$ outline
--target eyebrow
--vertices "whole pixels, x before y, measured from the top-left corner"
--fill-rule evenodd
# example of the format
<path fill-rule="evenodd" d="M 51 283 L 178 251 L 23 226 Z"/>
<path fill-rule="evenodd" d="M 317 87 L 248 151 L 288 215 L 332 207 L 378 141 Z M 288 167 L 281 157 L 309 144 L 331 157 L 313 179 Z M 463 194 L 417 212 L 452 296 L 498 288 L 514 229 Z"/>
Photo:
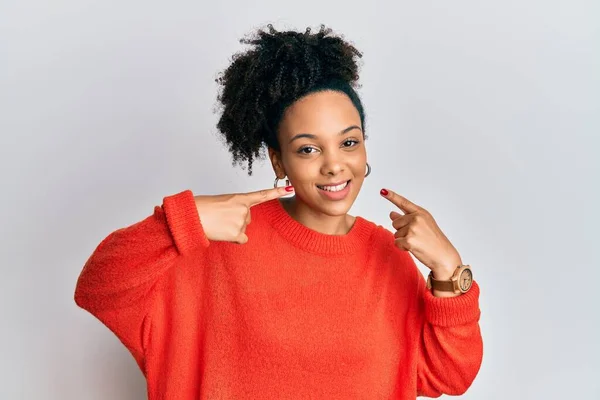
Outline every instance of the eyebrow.
<path fill-rule="evenodd" d="M 308 133 L 301 133 L 296 135 L 288 142 L 291 143 L 298 139 L 303 138 L 316 139 L 317 137 L 316 135 Z M 359 129 L 362 133 L 362 129 L 358 126 L 356 125 L 352 125 L 352 126 L 346 128 L 338 133 L 339 136 L 344 135 L 350 131 L 354 129 Z"/>

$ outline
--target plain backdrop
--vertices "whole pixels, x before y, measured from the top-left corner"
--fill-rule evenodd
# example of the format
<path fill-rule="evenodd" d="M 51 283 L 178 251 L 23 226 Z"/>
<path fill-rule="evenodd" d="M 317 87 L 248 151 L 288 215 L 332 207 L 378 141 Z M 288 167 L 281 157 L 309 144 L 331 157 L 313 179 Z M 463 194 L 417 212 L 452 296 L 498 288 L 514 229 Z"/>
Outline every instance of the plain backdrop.
<path fill-rule="evenodd" d="M 99 242 L 112 231 L 146 218 L 165 196 L 187 189 L 202 195 L 271 188 L 274 176 L 269 161 L 256 163 L 254 176 L 232 166 L 230 155 L 216 133 L 216 78 L 235 52 L 244 50 L 238 39 L 271 22 L 278 29 L 317 29 L 323 22 L 362 50 L 360 91 L 367 111 L 368 156 L 373 170 L 351 212 L 392 229 L 387 216 L 392 206 L 377 193 L 387 186 L 429 210 L 473 271 L 482 288 L 481 303 L 485 353 L 481 372 L 463 399 L 600 399 L 599 225 L 600 75 L 600 3 L 593 1 L 344 1 L 280 1 L 154 2 L 70 0 L 36 1 L 0 1 L 1 264 L 0 287 L 0 399 L 112 400 L 145 398 L 145 382 L 132 357 L 109 330 L 74 303 L 73 294 L 78 273 Z"/>

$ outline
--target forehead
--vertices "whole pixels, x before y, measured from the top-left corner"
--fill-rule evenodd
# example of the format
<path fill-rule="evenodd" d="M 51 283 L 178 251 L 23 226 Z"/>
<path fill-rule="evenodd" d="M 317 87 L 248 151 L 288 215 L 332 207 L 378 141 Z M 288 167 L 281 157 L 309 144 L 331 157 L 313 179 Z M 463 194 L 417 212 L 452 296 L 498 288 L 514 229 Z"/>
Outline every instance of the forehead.
<path fill-rule="evenodd" d="M 336 134 L 350 125 L 356 125 L 361 126 L 360 115 L 351 100 L 345 93 L 337 91 L 323 91 L 310 94 L 298 100 L 286 109 L 280 124 L 280 134 L 284 136 L 293 135 L 299 133 L 311 133 L 316 135 L 323 134 Z"/>

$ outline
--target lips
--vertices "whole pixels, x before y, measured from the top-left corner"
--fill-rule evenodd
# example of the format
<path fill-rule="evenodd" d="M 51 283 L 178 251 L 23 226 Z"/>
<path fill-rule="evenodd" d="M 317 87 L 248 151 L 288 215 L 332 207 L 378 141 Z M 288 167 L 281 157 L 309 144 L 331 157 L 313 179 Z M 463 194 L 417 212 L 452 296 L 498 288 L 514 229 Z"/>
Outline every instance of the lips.
<path fill-rule="evenodd" d="M 335 183 L 330 183 L 323 185 L 317 185 L 318 188 L 322 190 L 333 192 L 341 191 L 342 190 L 349 184 L 350 180 L 345 180 L 347 181 L 343 181 Z"/>
<path fill-rule="evenodd" d="M 350 181 L 341 182 L 341 184 L 336 185 L 338 190 L 332 191 L 333 190 L 328 190 L 324 188 L 325 186 L 330 187 L 330 185 L 321 186 L 317 184 L 319 194 L 325 199 L 329 201 L 338 201 L 343 200 L 349 195 L 351 186 L 352 184 L 352 180 L 348 180 Z"/>

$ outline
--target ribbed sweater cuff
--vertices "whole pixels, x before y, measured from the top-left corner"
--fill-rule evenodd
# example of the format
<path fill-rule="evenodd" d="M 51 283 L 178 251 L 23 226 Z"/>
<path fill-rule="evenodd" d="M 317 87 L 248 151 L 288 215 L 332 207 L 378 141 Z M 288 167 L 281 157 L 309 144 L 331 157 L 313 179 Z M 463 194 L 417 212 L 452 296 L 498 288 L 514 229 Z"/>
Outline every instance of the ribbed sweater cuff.
<path fill-rule="evenodd" d="M 194 198 L 193 193 L 189 190 L 184 191 L 170 196 L 164 197 L 163 201 L 163 205 L 168 225 L 176 246 L 180 254 L 185 255 L 201 247 L 208 247 L 209 243 L 202 226 Z"/>
<path fill-rule="evenodd" d="M 461 325 L 473 322 L 479 320 L 480 315 L 479 300 L 480 289 L 477 283 L 474 281 L 471 289 L 466 293 L 455 297 L 443 298 L 434 296 L 430 290 L 425 290 L 425 314 L 427 321 L 433 325 L 450 327 Z"/>

